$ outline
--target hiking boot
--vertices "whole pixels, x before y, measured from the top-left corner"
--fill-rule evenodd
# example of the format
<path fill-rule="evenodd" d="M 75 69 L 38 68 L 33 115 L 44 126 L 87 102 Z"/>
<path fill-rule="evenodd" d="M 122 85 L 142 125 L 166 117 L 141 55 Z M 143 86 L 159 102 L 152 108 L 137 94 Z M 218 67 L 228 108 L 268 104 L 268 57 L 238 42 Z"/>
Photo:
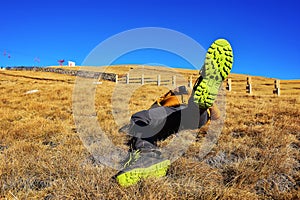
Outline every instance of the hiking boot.
<path fill-rule="evenodd" d="M 227 77 L 232 69 L 233 59 L 233 54 L 231 46 L 227 40 L 223 39 L 218 39 L 210 46 L 206 54 L 206 58 L 203 66 L 200 72 L 201 74 L 201 78 L 199 78 L 194 87 L 193 101 L 202 109 L 207 109 L 212 106 L 217 96 L 220 87 L 222 83 Z"/>
<path fill-rule="evenodd" d="M 121 186 L 125 186 L 125 187 L 133 185 L 137 183 L 142 179 L 148 178 L 151 177 L 161 177 L 165 176 L 170 165 L 170 160 L 167 159 L 162 157 L 161 152 L 155 149 L 153 150 L 138 150 L 134 152 L 134 154 L 128 162 L 124 165 L 124 169 L 117 173 L 114 177 Z"/>
<path fill-rule="evenodd" d="M 120 163 L 123 168 L 123 169 L 128 167 L 129 166 L 139 158 L 140 154 L 140 150 L 133 150 L 129 152 L 128 153 L 128 154 L 126 158 Z"/>

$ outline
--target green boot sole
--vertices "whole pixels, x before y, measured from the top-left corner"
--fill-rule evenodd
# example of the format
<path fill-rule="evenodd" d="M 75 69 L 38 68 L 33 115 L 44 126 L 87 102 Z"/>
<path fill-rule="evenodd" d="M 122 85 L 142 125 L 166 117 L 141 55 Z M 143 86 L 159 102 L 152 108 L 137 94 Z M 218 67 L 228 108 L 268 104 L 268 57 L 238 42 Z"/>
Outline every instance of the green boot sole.
<path fill-rule="evenodd" d="M 222 83 L 227 77 L 232 69 L 233 59 L 233 54 L 232 49 L 230 44 L 227 40 L 223 39 L 218 39 L 210 46 L 206 54 L 204 65 L 201 70 L 202 80 L 194 86 L 194 101 L 201 109 L 206 109 L 212 106 L 218 94 L 219 89 Z"/>
<path fill-rule="evenodd" d="M 157 163 L 146 168 L 133 168 L 132 170 L 122 173 L 116 177 L 116 178 L 118 182 L 121 186 L 125 187 L 133 185 L 137 183 L 142 179 L 143 179 L 151 177 L 161 177 L 166 176 L 167 172 L 168 169 L 171 163 L 170 164 L 170 160 L 164 160 L 164 161 Z"/>

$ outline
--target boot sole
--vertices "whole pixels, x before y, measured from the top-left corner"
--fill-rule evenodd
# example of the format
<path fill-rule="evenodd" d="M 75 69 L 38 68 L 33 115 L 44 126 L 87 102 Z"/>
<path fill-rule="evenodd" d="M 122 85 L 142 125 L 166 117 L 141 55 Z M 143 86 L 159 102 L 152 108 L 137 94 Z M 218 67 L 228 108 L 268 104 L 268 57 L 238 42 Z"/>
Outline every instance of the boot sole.
<path fill-rule="evenodd" d="M 233 54 L 232 49 L 230 44 L 227 40 L 223 39 L 218 39 L 210 46 L 206 54 L 206 58 L 202 69 L 202 74 L 203 80 L 199 84 L 194 87 L 195 92 L 194 93 L 194 101 L 201 109 L 206 109 L 212 106 L 217 96 L 220 87 L 222 83 L 227 77 L 232 69 L 233 59 Z"/>
<path fill-rule="evenodd" d="M 167 172 L 168 169 L 171 163 L 170 164 L 170 160 L 165 160 L 163 161 L 158 163 L 150 166 L 146 168 L 135 168 L 129 171 L 127 171 L 117 176 L 116 178 L 118 182 L 121 186 L 125 187 L 133 185 L 137 183 L 142 179 L 153 177 L 161 177 L 166 176 Z"/>

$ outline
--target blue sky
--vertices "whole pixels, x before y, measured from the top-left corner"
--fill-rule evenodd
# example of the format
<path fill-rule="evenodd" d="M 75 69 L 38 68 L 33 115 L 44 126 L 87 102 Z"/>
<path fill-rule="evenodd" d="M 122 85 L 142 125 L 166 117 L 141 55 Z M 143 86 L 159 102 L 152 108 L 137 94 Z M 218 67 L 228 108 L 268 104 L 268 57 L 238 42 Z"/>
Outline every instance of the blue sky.
<path fill-rule="evenodd" d="M 105 1 L 97 0 L 91 1 L 87 0 L 61 1 L 56 0 L 46 1 L 29 0 L 25 1 L 8 0 L 0 2 L 0 66 L 10 66 L 23 65 L 27 66 L 38 65 L 44 66 L 57 65 L 57 59 L 74 60 L 77 64 L 81 64 L 89 53 L 100 43 L 114 35 L 130 29 L 145 27 L 159 27 L 171 29 L 182 33 L 190 37 L 207 49 L 216 38 L 224 37 L 231 42 L 234 49 L 235 60 L 233 72 L 284 79 L 300 79 L 300 66 L 299 62 L 300 46 L 300 2 L 296 0 L 217 0 L 212 1 L 192 0 L 130 0 L 126 1 L 116 0 Z M 143 52 L 139 51 L 121 57 L 114 63 L 159 63 L 174 67 L 188 67 L 185 62 L 167 53 L 148 49 Z M 202 63 L 195 67 L 201 67 Z"/>

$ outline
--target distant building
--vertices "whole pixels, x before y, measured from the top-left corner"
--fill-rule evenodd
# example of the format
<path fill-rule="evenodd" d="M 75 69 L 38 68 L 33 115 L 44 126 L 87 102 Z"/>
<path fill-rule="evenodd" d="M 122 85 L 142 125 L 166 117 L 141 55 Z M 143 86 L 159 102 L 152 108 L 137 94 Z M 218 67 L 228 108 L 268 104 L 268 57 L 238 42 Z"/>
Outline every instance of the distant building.
<path fill-rule="evenodd" d="M 75 62 L 71 61 L 68 61 L 68 66 L 71 67 L 75 67 Z"/>

